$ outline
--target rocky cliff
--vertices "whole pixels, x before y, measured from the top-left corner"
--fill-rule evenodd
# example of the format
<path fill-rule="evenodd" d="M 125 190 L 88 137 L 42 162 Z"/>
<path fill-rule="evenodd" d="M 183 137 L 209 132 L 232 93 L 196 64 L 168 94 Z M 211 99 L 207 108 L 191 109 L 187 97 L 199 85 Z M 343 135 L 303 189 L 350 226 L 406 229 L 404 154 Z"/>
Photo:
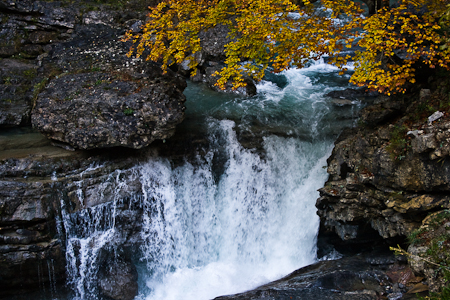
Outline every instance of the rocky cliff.
<path fill-rule="evenodd" d="M 126 7 L 115 1 L 52 2 L 20 0 L 0 2 L 0 75 L 0 124 L 2 128 L 32 124 L 56 144 L 75 151 L 71 152 L 56 151 L 44 140 L 37 138 L 24 153 L 2 145 L 0 159 L 0 297 L 31 290 L 54 292 L 54 285 L 65 280 L 66 249 L 64 241 L 68 234 L 61 218 L 63 212 L 71 215 L 72 228 L 81 230 L 89 225 L 83 222 L 82 214 L 92 214 L 96 208 L 107 202 L 115 203 L 115 218 L 125 224 L 114 250 L 118 255 L 113 257 L 107 253 L 101 254 L 97 288 L 103 296 L 116 299 L 132 299 L 136 293 L 136 273 L 129 245 L 137 245 L 141 208 L 133 204 L 129 196 L 140 189 L 139 183 L 114 188 L 115 181 L 123 177 L 135 177 L 132 167 L 143 161 L 149 152 L 171 153 L 188 150 L 182 138 L 168 143 L 153 143 L 153 147 L 134 152 L 112 147 L 144 148 L 156 140 L 163 140 L 173 135 L 175 128 L 184 118 L 184 80 L 174 73 L 162 75 L 157 65 L 124 56 L 130 46 L 118 40 L 126 29 L 138 30 L 144 15 L 145 1 L 128 1 Z M 375 104 L 363 110 L 358 127 L 342 132 L 328 161 L 329 180 L 321 190 L 317 204 L 322 234 L 333 234 L 336 247 L 341 248 L 356 245 L 369 246 L 381 241 L 403 242 L 404 238 L 420 226 L 427 215 L 449 207 L 449 171 L 450 122 L 448 96 L 450 90 L 447 82 L 441 81 L 439 85 L 411 96 L 378 99 Z M 238 295 L 236 299 L 249 296 L 257 299 L 273 294 L 279 297 L 292 297 L 303 293 L 303 297 L 334 297 L 337 289 L 345 299 L 373 299 L 392 292 L 394 284 L 400 297 L 405 274 L 412 277 L 410 269 L 393 270 L 388 280 L 383 271 L 396 260 L 379 263 L 355 258 L 335 263 L 325 262 L 288 276 L 285 280 L 262 287 L 246 295 Z M 214 83 L 209 76 L 219 67 L 223 51 L 216 49 L 216 41 L 225 41 L 226 27 L 203 33 L 204 50 L 199 57 L 201 68 L 194 80 Z M 434 269 L 421 265 L 413 269 L 430 277 Z M 101 152 L 76 150 L 98 147 L 111 149 Z M 372 270 L 372 265 L 381 265 L 384 270 Z M 339 286 L 351 276 L 349 286 Z M 426 248 L 410 249 L 422 254 Z M 351 267 L 344 270 L 340 267 L 348 263 Z M 367 284 L 360 279 L 367 275 Z M 252 95 L 254 88 L 244 92 Z"/>
<path fill-rule="evenodd" d="M 7 126 L 32 125 L 56 143 L 69 148 L 88 149 L 121 146 L 141 149 L 157 139 L 166 139 L 173 135 L 175 128 L 184 118 L 184 96 L 185 80 L 174 73 L 163 74 L 157 65 L 126 56 L 130 45 L 119 40 L 126 30 L 139 30 L 140 21 L 145 15 L 145 2 L 132 0 L 125 9 L 120 2 L 91 3 L 87 1 L 74 4 L 66 2 L 24 1 L 2 1 L 0 7 L 0 16 L 2 20 L 0 35 L 4 42 L 0 47 L 0 55 L 5 58 L 0 61 L 2 92 L 1 96 L 0 125 Z"/>
<path fill-rule="evenodd" d="M 114 170 L 128 167 L 141 152 L 127 153 L 120 149 L 115 149 L 116 158 L 108 161 L 108 153 L 69 152 L 51 147 L 49 142 L 27 129 L 32 125 L 46 136 L 53 144 L 70 150 L 117 147 L 144 148 L 156 140 L 163 140 L 173 136 L 176 127 L 184 118 L 184 98 L 185 79 L 172 72 L 163 75 L 157 65 L 125 56 L 131 44 L 121 43 L 120 38 L 127 29 L 139 30 L 140 20 L 144 20 L 148 1 L 127 1 L 126 7 L 122 1 L 0 1 L 0 131 L 16 127 L 17 139 L 2 135 L 0 150 L 0 297 L 36 290 L 54 297 L 59 284 L 64 282 L 66 275 L 65 227 L 61 223 L 61 207 L 67 204 L 68 214 L 99 204 L 93 194 Z M 125 291 L 120 297 L 134 297 L 137 288 L 135 272 L 127 257 L 112 259 L 104 256 L 105 266 L 102 270 L 102 287 L 108 297 L 115 297 L 109 282 L 120 288 L 121 281 Z M 107 266 L 120 265 L 130 276 L 117 275 Z M 94 161 L 99 164 L 106 159 L 106 166 L 87 173 Z M 75 195 L 78 188 L 74 181 L 82 181 L 86 188 L 79 192 L 80 200 Z"/>
<path fill-rule="evenodd" d="M 449 208 L 450 172 L 449 148 L 450 144 L 450 121 L 448 97 L 449 87 L 447 79 L 441 79 L 438 83 L 430 84 L 434 90 L 423 89 L 414 94 L 389 98 L 383 97 L 377 100 L 375 104 L 362 110 L 358 127 L 345 130 L 335 143 L 335 147 L 328 161 L 328 172 L 330 176 L 324 187 L 320 189 L 320 197 L 316 204 L 321 221 L 321 234 L 333 233 L 339 236 L 334 242 L 340 248 L 374 245 L 382 241 L 389 241 L 393 244 L 400 243 L 420 227 L 424 218 L 429 214 Z M 432 284 L 432 279 L 428 276 L 428 282 Z"/>

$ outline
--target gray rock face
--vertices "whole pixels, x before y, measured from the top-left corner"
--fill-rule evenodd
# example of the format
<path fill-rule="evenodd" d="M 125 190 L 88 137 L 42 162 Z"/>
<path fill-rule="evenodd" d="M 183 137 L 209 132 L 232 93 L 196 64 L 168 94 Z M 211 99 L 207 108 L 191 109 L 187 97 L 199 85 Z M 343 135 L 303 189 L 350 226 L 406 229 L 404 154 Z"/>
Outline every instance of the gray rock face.
<path fill-rule="evenodd" d="M 256 300 L 269 299 L 273 300 L 292 299 L 306 300 L 317 299 L 327 299 L 331 300 L 342 299 L 349 300 L 374 299 L 374 300 L 387 295 L 387 287 L 393 284 L 390 279 L 380 268 L 375 267 L 362 257 L 354 257 L 331 261 L 323 261 L 300 269 L 281 279 L 262 286 L 250 291 L 234 295 L 218 297 L 214 300 Z"/>
<path fill-rule="evenodd" d="M 0 183 L 0 267 L 1 271 L 0 282 L 2 289 L 0 295 L 20 293 L 24 289 L 38 288 L 41 281 L 42 285 L 50 286 L 53 279 L 53 284 L 64 279 L 65 269 L 65 262 L 63 248 L 60 241 L 55 238 L 54 225 L 55 202 L 54 192 L 49 184 L 44 182 L 21 182 L 2 179 Z"/>
<path fill-rule="evenodd" d="M 65 228 L 62 223 L 61 208 L 61 200 L 67 205 L 67 212 L 76 214 L 84 208 L 80 206 L 90 207 L 99 204 L 99 198 L 109 202 L 113 191 L 106 188 L 110 185 L 112 171 L 118 169 L 129 168 L 136 162 L 132 158 L 124 159 L 110 160 L 101 167 L 93 170 L 89 169 L 93 162 L 102 163 L 102 157 L 88 157 L 79 151 L 69 152 L 72 156 L 48 158 L 44 155 L 19 159 L 6 159 L 0 161 L 0 266 L 1 270 L 0 281 L 0 298 L 9 295 L 16 295 L 38 289 L 41 297 L 45 291 L 56 293 L 56 285 L 63 284 L 66 276 L 65 237 Z M 119 218 L 131 228 L 124 228 L 125 232 L 129 231 L 131 236 L 134 222 L 139 222 L 139 218 L 129 213 Z M 81 180 L 84 184 L 82 189 L 75 183 Z M 100 193 L 104 193 L 106 199 L 99 197 Z M 120 195 L 125 198 L 128 194 Z"/>
<path fill-rule="evenodd" d="M 2 59 L 0 62 L 0 126 L 6 127 L 10 127 L 30 124 L 31 106 L 33 95 L 33 87 L 37 80 L 37 68 L 34 64 L 11 59 Z"/>
<path fill-rule="evenodd" d="M 69 75 L 53 80 L 39 96 L 32 117 L 32 125 L 51 139 L 62 142 L 79 149 L 88 149 L 121 146 L 138 149 L 147 146 L 156 139 L 166 139 L 173 135 L 175 128 L 183 119 L 184 103 L 185 99 L 180 88 L 173 84 L 163 82 L 157 83 L 148 79 L 121 81 L 118 77 L 105 73 L 89 73 L 83 74 Z"/>
<path fill-rule="evenodd" d="M 143 148 L 156 139 L 166 139 L 172 135 L 176 125 L 183 121 L 185 81 L 174 74 L 162 75 L 159 66 L 126 57 L 129 45 L 119 41 L 129 22 L 142 17 L 145 1 L 135 0 L 129 1 L 129 6 L 118 10 L 109 5 L 99 5 L 97 11 L 91 13 L 83 0 L 68 5 L 58 2 L 19 0 L 17 1 L 0 1 L 0 127 L 31 125 L 31 118 L 36 127 L 52 140 L 69 147 L 86 149 L 117 146 Z M 80 201 L 75 202 L 78 187 L 72 183 L 80 172 L 88 170 L 92 160 L 82 152 L 74 151 L 69 154 L 56 151 L 45 141 L 40 138 L 15 142 L 15 146 L 35 143 L 36 151 L 17 149 L 7 142 L 1 145 L 0 180 L 0 297 L 40 289 L 40 298 L 45 291 L 55 293 L 55 286 L 65 280 L 65 233 L 61 221 L 61 200 L 65 201 L 72 213 L 81 210 Z M 85 186 L 83 202 L 89 207 L 99 204 L 97 189 L 115 169 L 130 167 L 131 161 L 122 157 L 119 161 L 87 173 L 91 176 Z M 136 216 L 123 214 L 129 224 L 133 224 Z M 53 178 L 55 173 L 64 174 L 58 179 Z M 56 155 L 49 160 L 46 155 Z M 8 153 L 12 154 L 15 158 L 8 158 Z M 140 11 L 130 11 L 136 7 Z"/>
<path fill-rule="evenodd" d="M 134 299 L 137 294 L 138 290 L 137 278 L 138 276 L 135 266 L 130 262 L 126 262 L 122 260 L 118 259 L 114 259 L 111 263 L 108 264 L 103 273 L 103 277 L 99 281 L 100 291 L 103 295 L 115 300 L 130 300 Z"/>
<path fill-rule="evenodd" d="M 19 0 L 0 2 L 0 37 L 2 41 L 0 48 L 0 56 L 9 58 L 0 62 L 0 126 L 15 126 L 30 125 L 31 111 L 35 106 L 34 112 L 45 110 L 46 114 L 33 117 L 37 129 L 45 128 L 44 132 L 50 138 L 56 141 L 66 143 L 69 147 L 87 149 L 99 147 L 125 146 L 135 148 L 144 147 L 156 139 L 165 139 L 173 134 L 175 126 L 183 120 L 184 100 L 182 92 L 186 84 L 173 74 L 163 77 L 159 68 L 142 61 L 125 57 L 130 45 L 119 41 L 126 28 L 127 20 L 140 18 L 142 13 L 127 10 L 119 11 L 102 7 L 97 11 L 89 11 L 83 2 L 68 6 L 57 2 Z M 78 75 L 84 72 L 99 72 L 116 82 L 121 88 L 100 92 L 89 80 L 96 76 L 82 76 L 85 87 L 75 90 L 80 85 L 70 86 L 71 81 L 62 81 L 57 78 L 62 75 Z M 50 102 L 49 98 L 42 99 L 38 96 L 50 82 L 50 87 L 63 91 L 69 90 L 81 96 L 76 98 L 68 94 L 61 99 L 51 100 L 73 100 L 69 109 L 62 103 Z M 98 118 L 92 114 L 97 113 L 103 96 L 109 99 L 109 107 L 105 102 L 101 109 L 105 109 L 109 123 L 98 124 Z M 87 105 L 86 110 L 76 112 L 70 109 L 77 107 L 85 107 L 82 96 L 93 105 Z M 143 1 L 130 1 L 129 6 L 141 9 L 145 6 Z M 90 129 L 70 131 L 80 123 L 85 125 L 89 122 Z M 137 100 L 136 105 L 131 105 L 134 96 Z M 117 124 L 122 121 L 127 122 L 122 126 Z M 125 110 L 127 118 L 122 118 Z M 113 106 L 111 101 L 116 101 Z"/>
<path fill-rule="evenodd" d="M 7 127 L 29 125 L 31 110 L 33 106 L 34 92 L 47 75 L 39 68 L 43 55 L 47 55 L 51 48 L 51 44 L 67 39 L 78 21 L 79 7 L 63 7 L 60 2 L 51 2 L 21 0 L 17 1 L 0 1 L 0 57 L 8 59 L 0 60 L 0 126 Z"/>
<path fill-rule="evenodd" d="M 54 69 L 59 75 L 49 79 L 49 83 L 36 98 L 36 104 L 31 116 L 33 126 L 54 141 L 61 142 L 71 148 L 88 149 L 121 146 L 138 149 L 147 146 L 156 139 L 165 139 L 173 135 L 175 128 L 184 118 L 184 104 L 185 98 L 182 92 L 185 87 L 185 82 L 174 74 L 162 75 L 159 67 L 139 59 L 130 59 L 125 56 L 129 46 L 117 39 L 124 30 L 102 24 L 113 18 L 107 12 L 86 15 L 88 25 L 80 25 L 67 42 L 55 44 L 51 53 L 43 58 L 42 64 Z M 106 20 L 95 22 L 90 19 Z"/>
<path fill-rule="evenodd" d="M 358 241 L 404 237 L 420 226 L 422 220 L 429 212 L 450 207 L 448 193 L 450 189 L 450 163 L 447 159 L 450 140 L 450 123 L 448 119 L 437 121 L 430 126 L 426 120 L 406 127 L 411 117 L 411 109 L 407 106 L 415 107 L 415 100 L 408 103 L 401 100 L 382 101 L 361 111 L 360 127 L 344 131 L 335 143 L 335 147 L 328 161 L 328 172 L 330 176 L 324 187 L 320 189 L 320 197 L 316 204 L 322 223 L 322 228 L 326 231 L 334 231 L 344 241 Z"/>

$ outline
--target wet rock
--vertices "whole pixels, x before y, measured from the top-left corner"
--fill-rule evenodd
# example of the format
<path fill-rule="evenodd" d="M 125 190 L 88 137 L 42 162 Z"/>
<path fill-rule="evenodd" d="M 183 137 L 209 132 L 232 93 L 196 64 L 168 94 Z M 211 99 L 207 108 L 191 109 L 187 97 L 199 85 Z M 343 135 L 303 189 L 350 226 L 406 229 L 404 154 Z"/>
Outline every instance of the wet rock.
<path fill-rule="evenodd" d="M 281 279 L 262 286 L 250 291 L 234 295 L 218 297 L 214 300 L 244 300 L 271 299 L 275 300 L 288 299 L 348 299 L 379 299 L 379 297 L 387 293 L 386 288 L 392 284 L 388 276 L 380 269 L 375 268 L 365 261 L 365 257 L 359 256 L 330 261 L 323 261 L 300 269 Z"/>
<path fill-rule="evenodd" d="M 337 106 L 344 106 L 353 105 L 354 103 L 353 101 L 345 99 L 334 99 L 330 102 Z"/>
<path fill-rule="evenodd" d="M 377 92 L 367 91 L 363 89 L 358 89 L 346 88 L 348 89 L 333 91 L 328 93 L 323 96 L 341 100 L 359 100 L 364 99 L 368 97 L 376 97 L 379 95 Z M 341 102 L 346 104 L 349 102 Z"/>
<path fill-rule="evenodd" d="M 53 187 L 45 182 L 31 182 L 2 179 L 0 183 L 0 267 L 2 271 L 0 278 L 0 284 L 2 288 L 0 295 L 15 294 L 42 286 L 48 286 L 64 280 L 65 268 L 65 258 L 61 242 L 55 238 L 54 226 L 55 202 Z"/>
<path fill-rule="evenodd" d="M 33 126 L 51 139 L 62 142 L 79 149 L 88 149 L 120 146 L 138 149 L 145 147 L 157 139 L 166 139 L 173 135 L 175 128 L 184 118 L 184 104 L 185 99 L 181 92 L 183 88 L 173 84 L 161 82 L 156 83 L 149 80 L 123 81 L 113 75 L 104 73 L 87 73 L 85 74 L 69 75 L 53 80 L 39 96 L 32 117 Z"/>
<path fill-rule="evenodd" d="M 0 64 L 0 126 L 10 127 L 30 124 L 30 118 L 32 103 L 34 85 L 39 79 L 37 76 L 37 66 L 33 64 L 14 59 L 1 59 Z"/>
<path fill-rule="evenodd" d="M 17 295 L 25 291 L 39 288 L 39 286 L 44 287 L 51 288 L 51 286 L 63 281 L 65 277 L 65 259 L 63 250 L 60 244 L 56 241 L 40 242 L 39 244 L 23 245 L 17 245 L 13 246 L 0 244 L 0 267 L 2 271 L 0 282 L 2 286 L 2 290 L 0 296 L 11 295 Z M 18 273 L 22 276 L 17 276 Z"/>
<path fill-rule="evenodd" d="M 131 262 L 127 262 L 120 259 L 114 259 L 109 262 L 100 276 L 99 285 L 100 293 L 112 299 L 117 300 L 130 300 L 134 299 L 137 294 L 138 290 L 138 283 L 137 285 L 138 274 L 135 267 Z"/>
<path fill-rule="evenodd" d="M 96 12 L 91 12 L 83 1 L 73 2 L 16 0 L 18 1 L 0 1 L 0 58 L 0 115 L 0 127 L 9 127 L 31 125 L 31 108 L 42 109 L 42 115 L 33 115 L 36 125 L 50 135 L 49 127 L 53 126 L 56 141 L 67 139 L 84 148 L 101 146 L 126 145 L 133 147 L 143 147 L 155 139 L 164 139 L 172 135 L 175 127 L 183 118 L 185 81 L 173 74 L 162 76 L 159 66 L 124 57 L 130 45 L 119 42 L 119 38 L 127 29 L 120 26 L 128 20 L 142 18 L 144 1 L 131 1 L 126 9 L 116 10 L 106 5 L 98 5 Z M 61 202 L 66 206 L 67 210 L 76 214 L 85 203 L 87 208 L 100 204 L 98 191 L 108 193 L 108 177 L 114 170 L 130 167 L 133 160 L 123 158 L 139 154 L 116 150 L 103 155 L 118 155 L 121 159 L 93 171 L 85 172 L 90 178 L 80 177 L 79 173 L 88 170 L 93 161 L 91 156 L 81 151 L 68 152 L 61 149 L 56 150 L 38 133 L 28 132 L 13 140 L 8 133 L 0 137 L 0 284 L 0 297 L 41 289 L 54 293 L 55 286 L 65 279 L 64 230 L 60 221 Z M 129 213 L 118 213 L 117 218 L 128 224 L 138 221 L 137 215 Z M 70 134 L 63 126 L 86 124 L 85 129 L 77 127 Z M 73 181 L 86 180 L 85 189 L 80 189 Z M 101 119 L 102 112 L 109 117 L 118 117 L 115 121 Z M 118 132 L 117 136 L 105 135 L 105 130 L 114 130 Z M 101 164 L 105 157 L 95 157 L 96 163 Z M 130 236 L 134 233 L 130 224 L 126 229 Z M 139 8 L 137 12 L 129 11 L 132 7 Z M 73 111 L 74 107 L 85 107 L 77 111 Z M 113 142 L 104 142 L 103 136 Z M 115 122 L 124 122 L 122 127 Z M 124 198 L 130 195 L 119 195 Z"/>

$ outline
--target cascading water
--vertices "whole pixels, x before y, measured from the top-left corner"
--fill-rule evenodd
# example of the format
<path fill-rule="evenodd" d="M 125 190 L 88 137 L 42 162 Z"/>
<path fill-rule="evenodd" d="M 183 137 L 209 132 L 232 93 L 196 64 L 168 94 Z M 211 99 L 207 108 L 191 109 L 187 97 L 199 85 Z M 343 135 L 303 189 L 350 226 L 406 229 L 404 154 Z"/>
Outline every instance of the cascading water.
<path fill-rule="evenodd" d="M 297 268 L 313 262 L 315 258 L 315 238 L 318 226 L 318 218 L 315 214 L 314 202 L 317 196 L 315 191 L 324 180 L 323 166 L 329 149 L 329 144 L 323 143 L 315 146 L 292 138 L 268 137 L 264 139 L 265 158 L 261 159 L 259 155 L 243 148 L 239 143 L 233 130 L 234 121 L 212 121 L 211 127 L 222 133 L 224 153 L 226 163 L 225 170 L 217 183 L 213 179 L 211 154 L 202 165 L 195 166 L 189 163 L 175 169 L 171 169 L 169 162 L 153 161 L 143 167 L 142 176 L 146 178 L 145 190 L 152 192 L 144 198 L 147 214 L 143 235 L 145 243 L 143 251 L 151 275 L 147 281 L 148 290 L 141 295 L 141 299 L 210 299 L 222 294 L 238 292 L 278 278 Z"/>
<path fill-rule="evenodd" d="M 98 273 L 100 259 L 105 249 L 113 249 L 127 238 L 121 233 L 121 225 L 116 220 L 116 208 L 127 198 L 140 215 L 139 242 L 134 250 L 138 258 L 140 283 L 138 299 L 159 300 L 184 299 L 211 299 L 220 295 L 241 292 L 276 279 L 316 260 L 316 238 L 319 222 L 314 205 L 318 196 L 317 189 L 322 186 L 327 176 L 324 166 L 332 148 L 333 140 L 342 127 L 351 124 L 352 109 L 334 107 L 323 96 L 326 91 L 346 87 L 347 83 L 339 83 L 336 69 L 320 62 L 302 70 L 291 70 L 258 85 L 258 95 L 250 98 L 218 94 L 190 84 L 186 92 L 189 106 L 184 131 L 200 130 L 206 133 L 209 144 L 208 149 L 200 149 L 195 159 L 185 158 L 183 163 L 174 164 L 169 158 L 153 157 L 146 162 L 129 169 L 115 172 L 104 183 L 113 188 L 115 197 L 109 202 L 92 207 L 76 214 L 62 214 L 66 235 L 67 268 L 70 282 L 75 294 L 72 299 L 97 299 L 98 289 L 94 282 Z M 139 192 L 133 189 L 138 184 Z"/>

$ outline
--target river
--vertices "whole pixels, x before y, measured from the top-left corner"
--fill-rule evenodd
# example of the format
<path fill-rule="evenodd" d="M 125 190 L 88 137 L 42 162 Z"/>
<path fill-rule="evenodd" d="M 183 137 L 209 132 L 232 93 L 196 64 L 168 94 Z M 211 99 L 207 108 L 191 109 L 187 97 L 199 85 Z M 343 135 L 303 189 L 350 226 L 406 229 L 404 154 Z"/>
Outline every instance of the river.
<path fill-rule="evenodd" d="M 352 126 L 360 103 L 344 107 L 335 105 L 324 94 L 330 91 L 348 87 L 348 74 L 340 77 L 336 68 L 319 61 L 302 70 L 294 69 L 278 74 L 269 74 L 265 80 L 257 85 L 257 96 L 247 97 L 214 92 L 202 85 L 189 83 L 185 93 L 187 100 L 186 120 L 180 125 L 179 133 L 199 132 L 208 143 L 196 149 L 194 157 L 178 158 L 176 164 L 169 158 L 156 155 L 128 170 L 115 170 L 114 188 L 121 196 L 128 186 L 138 181 L 140 185 L 140 192 L 129 196 L 142 213 L 142 225 L 138 234 L 140 240 L 133 251 L 139 277 L 139 293 L 135 300 L 207 300 L 218 296 L 245 291 L 279 278 L 299 268 L 317 261 L 316 245 L 319 223 L 315 205 L 319 189 L 327 179 L 326 160 L 330 154 L 335 139 L 344 126 Z M 66 235 L 68 283 L 73 289 L 72 299 L 98 299 L 96 279 L 102 249 L 117 245 L 122 226 L 116 219 L 115 209 L 120 201 L 118 196 L 110 204 L 102 205 L 76 218 L 83 219 L 83 228 L 75 228 L 80 222 L 73 222 L 70 215 L 64 213 L 60 224 Z"/>

